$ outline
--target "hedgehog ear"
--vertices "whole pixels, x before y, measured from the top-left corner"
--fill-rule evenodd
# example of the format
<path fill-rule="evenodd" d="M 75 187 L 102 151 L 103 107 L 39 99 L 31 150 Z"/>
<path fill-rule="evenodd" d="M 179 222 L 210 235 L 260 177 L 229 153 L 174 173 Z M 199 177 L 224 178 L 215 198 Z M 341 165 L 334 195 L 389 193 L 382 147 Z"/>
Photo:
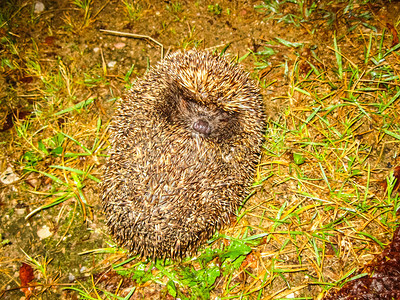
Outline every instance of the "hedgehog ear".
<path fill-rule="evenodd" d="M 168 104 L 178 104 L 178 103 L 181 99 L 183 94 L 185 93 L 184 88 L 179 86 L 176 81 L 172 80 L 171 80 L 164 92 L 164 95 L 166 99 Z"/>
<path fill-rule="evenodd" d="M 175 81 L 171 81 L 170 83 L 170 87 L 165 91 L 165 95 L 167 98 L 167 103 L 171 105 L 175 108 L 179 109 L 183 112 L 189 112 L 192 106 L 191 103 L 195 103 L 197 101 L 195 101 L 193 96 L 185 87 L 178 85 Z"/>
<path fill-rule="evenodd" d="M 189 105 L 186 101 L 183 95 L 185 93 L 182 87 L 179 86 L 175 81 L 171 80 L 166 86 L 164 90 L 159 94 L 159 98 L 155 106 L 155 113 L 157 116 L 162 118 L 169 122 L 175 121 L 177 116 L 189 111 Z"/>
<path fill-rule="evenodd" d="M 186 101 L 185 97 L 179 96 L 178 97 L 178 106 L 181 110 L 185 111 L 189 111 L 190 109 L 189 110 L 189 105 L 188 101 Z"/>

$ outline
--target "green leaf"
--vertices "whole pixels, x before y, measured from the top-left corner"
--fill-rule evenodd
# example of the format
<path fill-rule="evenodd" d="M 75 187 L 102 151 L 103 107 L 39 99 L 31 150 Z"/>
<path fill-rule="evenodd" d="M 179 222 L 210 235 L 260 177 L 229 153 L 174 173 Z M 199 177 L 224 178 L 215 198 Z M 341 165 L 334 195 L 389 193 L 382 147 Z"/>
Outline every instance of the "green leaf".
<path fill-rule="evenodd" d="M 77 111 L 80 109 L 84 108 L 93 102 L 96 98 L 96 97 L 94 98 L 90 98 L 86 100 L 80 102 L 70 107 L 60 111 L 54 114 L 56 116 L 57 116 L 73 111 Z"/>
<path fill-rule="evenodd" d="M 275 54 L 275 52 L 272 48 L 264 47 L 264 50 L 263 51 L 259 51 L 256 53 L 257 55 L 268 56 L 273 56 L 271 55 Z"/>
<path fill-rule="evenodd" d="M 294 161 L 296 165 L 300 165 L 304 163 L 305 162 L 305 158 L 300 154 L 296 153 L 293 153 L 293 155 Z"/>
<path fill-rule="evenodd" d="M 43 152 L 47 155 L 49 154 L 49 153 L 46 148 L 46 147 L 42 141 L 43 140 L 39 140 L 38 145 L 38 149 Z"/>
<path fill-rule="evenodd" d="M 22 159 L 25 165 L 28 166 L 34 166 L 36 165 L 38 161 L 42 160 L 42 158 L 32 151 L 28 151 L 23 154 Z"/>
<path fill-rule="evenodd" d="M 63 151 L 63 147 L 59 146 L 60 147 L 56 147 L 56 148 L 51 150 L 51 154 L 55 156 L 61 155 Z"/>
<path fill-rule="evenodd" d="M 87 173 L 87 171 L 84 171 L 77 169 L 65 166 L 53 165 L 50 166 L 50 167 L 64 170 L 69 171 L 73 173 L 75 173 L 79 175 L 82 175 L 93 180 L 98 183 L 102 182 L 101 181 L 101 180 L 92 175 Z"/>
<path fill-rule="evenodd" d="M 171 296 L 175 298 L 177 295 L 177 291 L 175 285 L 172 280 L 169 280 L 167 284 L 167 288 L 168 292 Z"/>
<path fill-rule="evenodd" d="M 303 43 L 294 42 L 290 42 L 282 39 L 280 38 L 276 38 L 277 41 L 282 44 L 288 47 L 291 47 L 296 48 L 304 45 L 303 44 Z"/>
<path fill-rule="evenodd" d="M 221 256 L 222 260 L 224 258 L 228 258 L 232 260 L 234 260 L 241 256 L 244 256 L 251 252 L 251 248 L 242 241 L 238 240 L 232 240 L 230 245 L 226 253 Z"/>

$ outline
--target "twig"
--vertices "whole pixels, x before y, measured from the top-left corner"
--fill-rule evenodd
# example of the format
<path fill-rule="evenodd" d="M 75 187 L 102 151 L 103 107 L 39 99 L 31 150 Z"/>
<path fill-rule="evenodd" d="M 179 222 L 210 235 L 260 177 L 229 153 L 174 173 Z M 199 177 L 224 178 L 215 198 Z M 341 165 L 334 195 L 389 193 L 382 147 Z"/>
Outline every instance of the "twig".
<path fill-rule="evenodd" d="M 157 44 L 161 49 L 161 59 L 163 59 L 164 55 L 164 48 L 162 44 L 151 37 L 150 36 L 137 34 L 123 32 L 110 30 L 100 29 L 100 31 L 118 35 L 130 37 L 142 39 L 147 39 Z"/>
<path fill-rule="evenodd" d="M 11 19 L 15 17 L 22 9 L 28 5 L 28 3 L 23 3 L 17 11 L 13 13 L 11 17 L 7 20 L 6 20 L 0 25 L 0 29 L 1 28 L 10 21 L 11 21 Z"/>

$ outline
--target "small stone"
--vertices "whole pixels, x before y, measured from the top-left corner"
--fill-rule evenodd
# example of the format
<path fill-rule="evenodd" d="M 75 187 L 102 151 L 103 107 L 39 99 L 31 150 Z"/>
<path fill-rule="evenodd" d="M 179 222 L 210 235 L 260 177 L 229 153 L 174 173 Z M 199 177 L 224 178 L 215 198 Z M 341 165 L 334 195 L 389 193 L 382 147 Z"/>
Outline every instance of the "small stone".
<path fill-rule="evenodd" d="M 37 231 L 37 235 L 39 236 L 40 240 L 47 238 L 51 236 L 52 236 L 52 234 L 49 227 L 46 225 L 45 224 L 42 228 Z"/>
<path fill-rule="evenodd" d="M 127 45 L 125 43 L 121 42 L 117 43 L 113 46 L 117 49 L 121 49 L 125 47 Z"/>
<path fill-rule="evenodd" d="M 19 180 L 21 178 L 13 171 L 12 167 L 8 167 L 0 176 L 0 181 L 4 184 L 9 185 L 7 184 L 11 184 Z"/>
<path fill-rule="evenodd" d="M 17 215 L 25 215 L 26 211 L 26 208 L 16 208 L 15 211 Z"/>
<path fill-rule="evenodd" d="M 114 68 L 117 62 L 115 61 L 111 61 L 109 62 L 108 62 L 107 66 L 110 68 Z"/>
<path fill-rule="evenodd" d="M 45 7 L 43 3 L 39 1 L 35 3 L 34 8 L 34 12 L 36 13 L 40 13 L 44 11 Z"/>
<path fill-rule="evenodd" d="M 96 47 L 92 50 L 96 53 L 100 51 L 100 48 L 98 47 Z"/>

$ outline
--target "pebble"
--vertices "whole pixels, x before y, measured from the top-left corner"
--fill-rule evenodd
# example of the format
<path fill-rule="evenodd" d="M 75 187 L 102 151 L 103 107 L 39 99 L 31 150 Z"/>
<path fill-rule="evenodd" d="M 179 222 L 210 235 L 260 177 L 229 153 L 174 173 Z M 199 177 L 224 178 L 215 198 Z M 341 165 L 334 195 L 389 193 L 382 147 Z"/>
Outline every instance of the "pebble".
<path fill-rule="evenodd" d="M 45 7 L 43 3 L 39 1 L 37 1 L 36 3 L 35 1 L 34 8 L 34 12 L 36 13 L 40 13 L 44 11 Z"/>
<path fill-rule="evenodd" d="M 40 239 L 41 240 L 49 237 L 53 235 L 52 234 L 49 227 L 46 225 L 45 224 L 42 228 L 37 231 L 37 234 Z"/>
<path fill-rule="evenodd" d="M 16 208 L 15 211 L 17 215 L 25 215 L 26 213 L 26 208 Z"/>
<path fill-rule="evenodd" d="M 107 66 L 110 68 L 114 68 L 117 62 L 115 61 L 111 61 L 107 63 Z"/>
<path fill-rule="evenodd" d="M 121 49 L 125 47 L 127 45 L 125 43 L 121 42 L 114 44 L 114 47 L 117 49 Z"/>
<path fill-rule="evenodd" d="M 19 180 L 21 178 L 13 171 L 12 167 L 8 167 L 0 176 L 0 181 L 4 184 L 9 185 L 7 184 L 11 184 Z"/>

